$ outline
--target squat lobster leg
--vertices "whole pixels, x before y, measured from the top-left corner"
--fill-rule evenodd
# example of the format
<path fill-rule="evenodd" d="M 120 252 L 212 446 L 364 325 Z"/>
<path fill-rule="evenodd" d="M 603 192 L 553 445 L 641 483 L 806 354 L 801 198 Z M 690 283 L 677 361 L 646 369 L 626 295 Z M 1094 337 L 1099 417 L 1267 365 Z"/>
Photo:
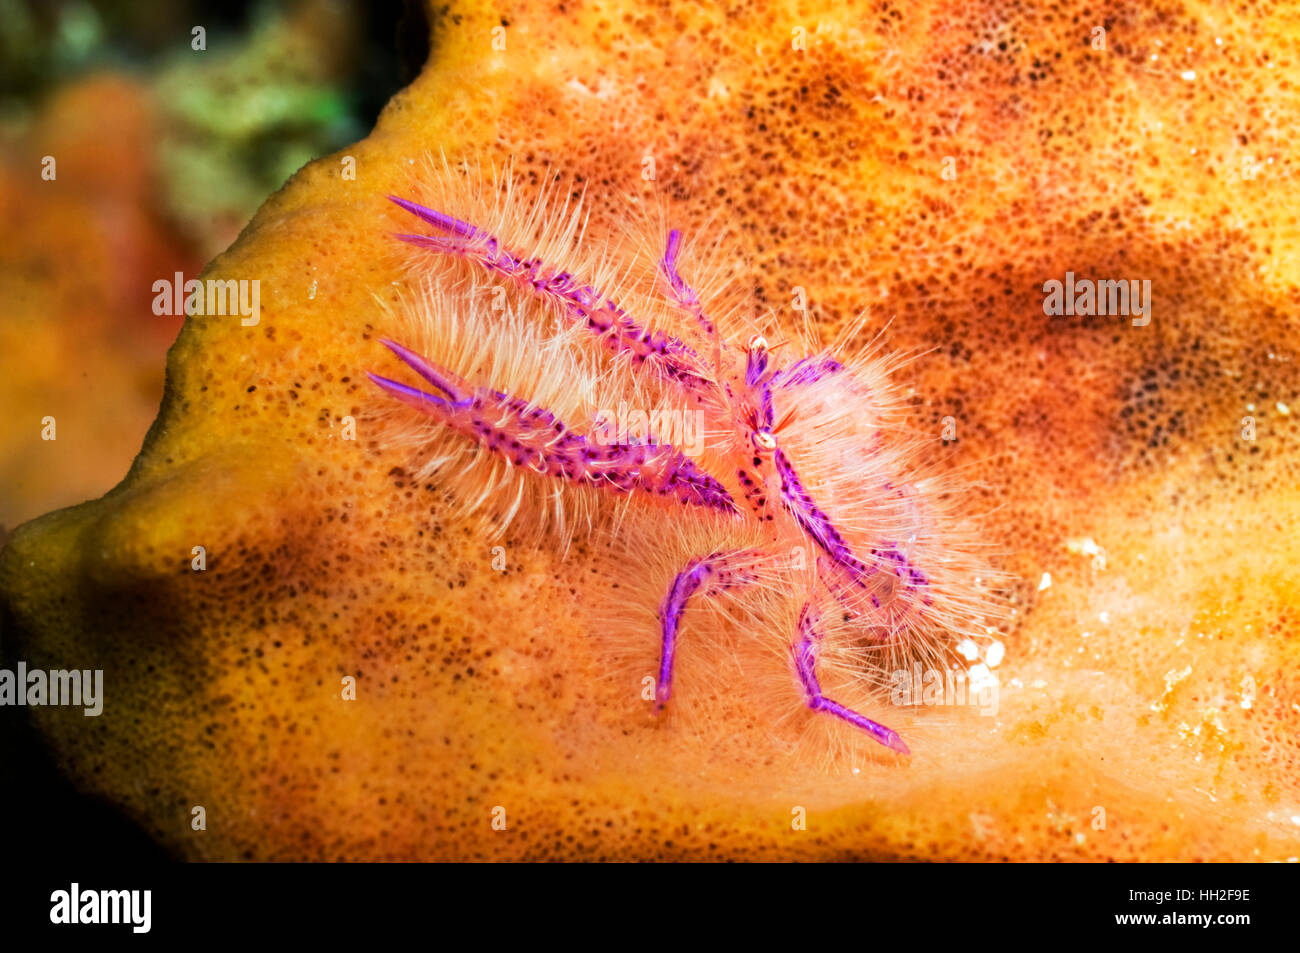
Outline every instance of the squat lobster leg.
<path fill-rule="evenodd" d="M 817 649 L 822 636 L 817 630 L 813 615 L 809 607 L 805 606 L 800 614 L 799 627 L 799 640 L 792 649 L 797 674 L 805 693 L 806 702 L 813 711 L 823 711 L 842 719 L 867 732 L 880 743 L 902 754 L 910 754 L 910 750 L 895 731 L 858 713 L 823 695 L 816 671 Z"/>
<path fill-rule="evenodd" d="M 754 582 L 753 570 L 762 554 L 754 550 L 738 550 L 729 552 L 716 552 L 708 556 L 692 560 L 676 576 L 661 604 L 659 611 L 662 639 L 659 675 L 656 687 L 656 711 L 661 710 L 670 698 L 677 641 L 686 604 L 692 595 L 712 596 L 733 587 Z"/>
<path fill-rule="evenodd" d="M 826 513 L 818 507 L 788 458 L 779 448 L 773 455 L 774 465 L 781 482 L 782 503 L 794 519 L 829 559 L 818 562 L 829 570 L 828 588 L 848 608 L 853 609 L 852 587 L 856 587 L 864 593 L 874 609 L 881 609 L 883 599 L 888 603 L 895 588 L 902 587 L 912 593 L 919 593 L 919 600 L 928 606 L 932 600 L 926 591 L 931 583 L 928 576 L 910 563 L 905 553 L 894 543 L 872 548 L 870 562 L 860 559 Z"/>

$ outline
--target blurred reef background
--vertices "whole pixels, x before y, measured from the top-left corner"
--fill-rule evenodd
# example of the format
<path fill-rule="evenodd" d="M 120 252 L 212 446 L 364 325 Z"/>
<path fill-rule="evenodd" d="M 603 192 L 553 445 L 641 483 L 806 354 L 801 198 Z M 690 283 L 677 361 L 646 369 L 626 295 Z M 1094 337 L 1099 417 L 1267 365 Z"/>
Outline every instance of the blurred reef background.
<path fill-rule="evenodd" d="M 0 249 L 0 352 L 25 358 L 8 362 L 0 386 L 0 542 L 15 525 L 47 511 L 99 496 L 123 478 L 157 411 L 163 388 L 165 356 L 182 319 L 152 313 L 153 282 L 180 272 L 190 279 L 233 241 L 259 205 L 305 163 L 364 136 L 385 102 L 418 71 L 426 52 L 426 27 L 412 24 L 401 0 L 283 0 L 252 3 L 153 3 L 74 0 L 0 0 L 0 209 L 11 233 Z M 33 447 L 47 417 L 53 417 L 58 439 Z"/>

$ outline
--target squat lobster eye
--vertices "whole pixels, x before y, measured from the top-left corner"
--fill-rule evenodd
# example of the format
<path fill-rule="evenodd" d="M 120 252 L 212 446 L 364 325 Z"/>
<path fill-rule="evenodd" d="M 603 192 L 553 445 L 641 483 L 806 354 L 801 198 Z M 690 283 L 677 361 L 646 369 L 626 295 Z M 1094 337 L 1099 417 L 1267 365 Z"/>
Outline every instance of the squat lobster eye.
<path fill-rule="evenodd" d="M 749 340 L 747 344 L 747 349 L 750 353 L 769 352 L 774 352 L 790 343 L 788 340 L 784 340 L 774 345 L 770 344 L 764 335 L 758 334 L 754 334 Z"/>
<path fill-rule="evenodd" d="M 764 450 L 772 451 L 776 448 L 776 440 L 773 434 L 767 430 L 759 430 L 754 432 L 752 439 L 756 446 Z"/>

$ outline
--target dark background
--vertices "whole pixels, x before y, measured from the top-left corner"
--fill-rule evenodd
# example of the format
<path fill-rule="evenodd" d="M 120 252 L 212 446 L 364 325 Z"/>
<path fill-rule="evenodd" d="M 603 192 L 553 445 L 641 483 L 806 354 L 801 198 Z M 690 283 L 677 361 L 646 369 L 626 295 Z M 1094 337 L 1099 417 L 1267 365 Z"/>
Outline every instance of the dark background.
<path fill-rule="evenodd" d="M 190 24 L 203 23 L 211 44 L 218 37 L 236 38 L 248 31 L 255 14 L 293 6 L 292 0 L 256 4 L 241 0 L 203 3 L 137 0 L 133 2 L 62 3 L 57 0 L 30 0 L 22 5 L 26 27 L 23 37 L 7 36 L 8 44 L 25 43 L 22 57 L 6 55 L 0 69 L 0 101 L 6 109 L 39 112 L 42 102 L 61 85 L 91 71 L 109 69 L 147 73 L 169 45 L 188 43 Z M 3 821 L 4 856 L 14 872 L 56 857 L 65 870 L 74 871 L 81 865 L 166 862 L 173 859 L 109 803 L 80 793 L 61 771 L 33 727 L 27 707 L 0 707 L 0 817 Z M 388 99 L 417 74 L 428 50 L 428 29 L 420 4 L 394 0 L 350 0 L 351 12 L 363 31 L 359 53 L 347 76 L 345 101 L 351 127 L 364 137 Z M 69 55 L 64 22 L 73 6 L 92 8 L 103 32 L 91 47 Z M 14 620 L 0 607 L 0 666 L 12 670 L 19 658 L 14 641 Z M 328 143 L 322 154 L 347 144 L 341 141 Z M 9 535 L 0 526 L 0 543 Z"/>

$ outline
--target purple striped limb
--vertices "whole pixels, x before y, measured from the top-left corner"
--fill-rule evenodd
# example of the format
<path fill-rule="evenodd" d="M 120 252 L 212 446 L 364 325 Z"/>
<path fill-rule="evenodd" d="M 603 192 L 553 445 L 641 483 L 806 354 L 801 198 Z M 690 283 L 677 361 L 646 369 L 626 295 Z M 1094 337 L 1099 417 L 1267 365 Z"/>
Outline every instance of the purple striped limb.
<path fill-rule="evenodd" d="M 674 228 L 669 232 L 663 257 L 660 262 L 660 270 L 667 286 L 668 297 L 679 308 L 686 311 L 695 317 L 707 335 L 712 339 L 716 337 L 716 327 L 705 313 L 697 294 L 681 277 L 676 268 L 676 264 L 680 249 L 681 232 Z"/>
<path fill-rule="evenodd" d="M 676 266 L 680 248 L 681 232 L 675 228 L 669 232 L 664 255 L 660 262 L 660 273 L 666 283 L 667 297 L 677 307 L 692 315 L 700 326 L 711 345 L 714 369 L 720 380 L 722 376 L 722 354 L 724 343 L 714 323 L 705 312 L 697 293 L 680 275 Z"/>
<path fill-rule="evenodd" d="M 921 592 L 924 603 L 929 606 L 931 600 L 926 591 L 930 582 L 929 578 L 909 562 L 907 556 L 894 544 L 873 548 L 870 564 L 855 555 L 848 543 L 827 515 L 817 506 L 787 457 L 779 449 L 774 452 L 774 462 L 781 484 L 782 502 L 787 510 L 830 560 L 819 560 L 819 565 L 831 568 L 838 580 L 831 578 L 830 587 L 837 597 L 847 605 L 851 604 L 844 582 L 864 591 L 873 608 L 880 609 L 885 603 L 892 603 L 896 587 L 901 586 L 910 591 Z"/>
<path fill-rule="evenodd" d="M 825 712 L 841 719 L 868 733 L 878 742 L 901 754 L 908 755 L 911 751 L 895 731 L 825 696 L 816 673 L 817 653 L 822 636 L 817 629 L 815 617 L 808 605 L 801 612 L 798 627 L 799 640 L 792 649 L 796 672 L 804 691 L 806 704 L 814 711 Z"/>
<path fill-rule="evenodd" d="M 569 273 L 550 268 L 538 259 L 524 259 L 505 249 L 497 238 L 475 226 L 405 199 L 389 196 L 391 201 L 448 235 L 397 234 L 396 238 L 413 245 L 471 260 L 487 271 L 510 281 L 553 306 L 568 320 L 581 325 L 597 335 L 611 352 L 628 355 L 636 367 L 648 363 L 668 378 L 693 389 L 703 389 L 713 386 L 701 373 L 701 360 L 684 342 L 661 331 L 650 331 L 637 322 L 613 300 Z"/>
<path fill-rule="evenodd" d="M 865 579 L 877 571 L 855 556 L 843 536 L 823 511 L 817 506 L 789 460 L 781 450 L 777 449 L 774 454 L 774 463 L 780 482 L 783 505 L 803 529 L 826 554 L 837 569 L 858 585 L 865 585 Z"/>
<path fill-rule="evenodd" d="M 718 332 L 718 328 L 705 312 L 705 306 L 699 302 L 699 296 L 677 271 L 677 255 L 681 250 L 681 231 L 673 228 L 668 234 L 668 240 L 663 252 L 663 259 L 659 259 L 659 272 L 667 284 L 668 300 L 693 317 L 698 323 L 712 347 L 714 362 L 714 371 L 722 381 L 723 373 L 723 337 Z"/>
<path fill-rule="evenodd" d="M 690 561 L 676 576 L 660 606 L 659 615 L 662 636 L 660 669 L 656 689 L 656 711 L 661 710 L 670 698 L 678 637 L 687 603 L 692 596 L 711 597 L 736 586 L 752 583 L 761 554 L 753 550 L 740 550 L 728 552 L 718 552 Z"/>
<path fill-rule="evenodd" d="M 491 389 L 473 386 L 415 353 L 389 340 L 382 343 L 432 386 L 434 393 L 370 373 L 369 378 L 386 392 L 475 441 L 512 464 L 572 482 L 623 493 L 639 490 L 660 496 L 672 497 L 683 503 L 735 513 L 737 508 L 723 484 L 695 466 L 680 450 L 669 445 L 614 443 L 605 445 L 568 428 L 551 413 L 525 401 Z"/>
<path fill-rule="evenodd" d="M 896 578 L 910 589 L 922 590 L 929 586 L 930 579 L 920 570 L 916 568 L 910 563 L 906 554 L 895 544 L 890 545 L 872 550 L 872 555 L 889 568 Z M 926 603 L 930 602 L 927 596 Z"/>
<path fill-rule="evenodd" d="M 807 385 L 818 382 L 826 377 L 844 370 L 844 365 L 838 361 L 827 356 L 814 356 L 800 359 L 789 367 L 777 373 L 773 380 L 773 385 L 783 387 L 801 385 Z"/>
<path fill-rule="evenodd" d="M 818 556 L 817 563 L 819 578 L 832 596 L 854 620 L 863 617 L 862 591 L 865 587 L 862 583 L 854 581 L 844 568 L 825 556 Z M 882 607 L 879 594 L 874 591 L 867 591 L 866 598 L 870 601 L 872 610 L 878 610 Z M 879 613 L 873 611 L 873 621 Z"/>

